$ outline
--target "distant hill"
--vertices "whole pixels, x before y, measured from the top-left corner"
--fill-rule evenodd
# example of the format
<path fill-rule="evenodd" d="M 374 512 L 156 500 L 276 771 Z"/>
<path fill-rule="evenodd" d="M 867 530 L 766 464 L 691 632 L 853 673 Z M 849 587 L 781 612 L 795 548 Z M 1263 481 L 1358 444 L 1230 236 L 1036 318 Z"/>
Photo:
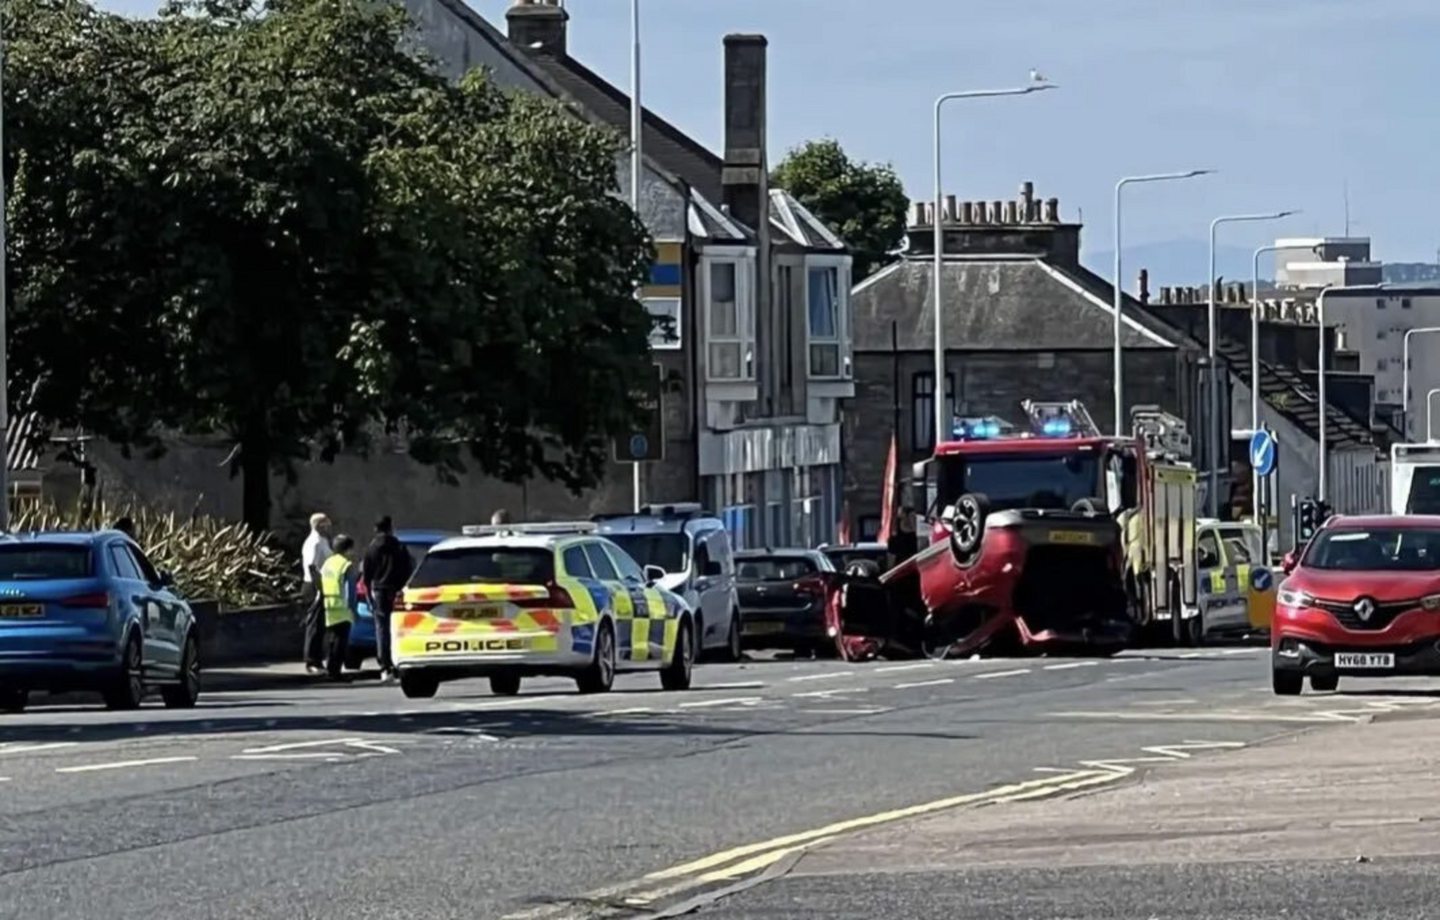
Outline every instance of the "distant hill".
<path fill-rule="evenodd" d="M 1208 243 L 1202 240 L 1176 240 L 1164 242 L 1139 244 L 1125 247 L 1123 271 L 1125 275 L 1124 284 L 1127 291 L 1134 292 L 1139 271 L 1143 268 L 1149 272 L 1149 283 L 1152 293 L 1158 296 L 1158 289 L 1165 286 L 1204 286 L 1208 263 Z M 1251 278 L 1253 250 L 1242 247 L 1219 245 L 1216 252 L 1217 275 L 1228 281 L 1242 281 L 1248 284 Z M 1113 252 L 1107 249 L 1082 252 L 1082 262 L 1093 271 L 1109 280 L 1113 267 Z M 1273 259 L 1267 254 L 1262 256 L 1260 264 L 1262 281 L 1273 275 Z"/>
<path fill-rule="evenodd" d="M 1388 263 L 1383 266 L 1382 277 L 1385 282 L 1394 283 L 1413 283 L 1440 282 L 1440 265 L 1428 263 Z"/>

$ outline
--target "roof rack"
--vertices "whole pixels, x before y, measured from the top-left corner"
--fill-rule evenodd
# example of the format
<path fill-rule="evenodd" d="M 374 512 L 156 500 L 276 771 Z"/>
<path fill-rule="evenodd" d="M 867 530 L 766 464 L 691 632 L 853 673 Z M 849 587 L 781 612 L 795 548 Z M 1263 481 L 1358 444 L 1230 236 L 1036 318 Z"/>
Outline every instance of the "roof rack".
<path fill-rule="evenodd" d="M 585 521 L 487 525 L 465 525 L 462 529 L 462 534 L 468 537 L 526 535 L 556 535 L 593 533 L 597 528 L 595 522 Z"/>

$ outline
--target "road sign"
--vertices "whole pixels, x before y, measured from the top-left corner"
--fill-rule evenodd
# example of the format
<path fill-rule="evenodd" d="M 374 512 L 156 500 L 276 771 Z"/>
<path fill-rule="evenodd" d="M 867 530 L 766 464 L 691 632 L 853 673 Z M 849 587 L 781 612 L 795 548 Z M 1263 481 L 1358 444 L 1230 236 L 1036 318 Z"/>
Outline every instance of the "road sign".
<path fill-rule="evenodd" d="M 1273 433 L 1266 429 L 1260 429 L 1252 436 L 1249 447 L 1249 454 L 1250 462 L 1256 473 L 1262 476 L 1267 476 L 1275 469 L 1277 458 L 1277 446 Z"/>
<path fill-rule="evenodd" d="M 616 436 L 612 443 L 613 458 L 618 462 L 634 463 L 658 461 L 664 459 L 664 436 L 662 386 L 662 368 L 658 364 L 653 366 L 651 375 L 647 377 L 645 389 L 633 394 L 645 415 L 645 420 L 642 426 Z"/>

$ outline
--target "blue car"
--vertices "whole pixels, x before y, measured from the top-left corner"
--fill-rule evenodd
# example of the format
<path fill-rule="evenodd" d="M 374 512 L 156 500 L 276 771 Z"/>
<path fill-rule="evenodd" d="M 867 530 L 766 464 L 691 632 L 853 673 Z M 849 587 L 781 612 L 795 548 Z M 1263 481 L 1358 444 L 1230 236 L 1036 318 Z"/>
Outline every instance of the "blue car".
<path fill-rule="evenodd" d="M 158 689 L 167 708 L 194 707 L 200 691 L 199 636 L 189 604 L 174 592 L 171 575 L 157 571 L 135 543 L 119 531 L 91 533 L 59 532 L 0 536 L 0 712 L 20 712 L 25 708 L 31 691 L 98 691 L 110 709 L 137 709 L 150 688 Z"/>
<path fill-rule="evenodd" d="M 357 671 L 366 659 L 375 657 L 377 650 L 375 623 L 362 585 L 359 592 L 358 615 L 351 632 L 345 663 L 346 668 Z M 409 551 L 414 568 L 418 568 L 419 563 L 431 546 L 456 534 L 435 530 L 396 530 L 394 535 Z"/>

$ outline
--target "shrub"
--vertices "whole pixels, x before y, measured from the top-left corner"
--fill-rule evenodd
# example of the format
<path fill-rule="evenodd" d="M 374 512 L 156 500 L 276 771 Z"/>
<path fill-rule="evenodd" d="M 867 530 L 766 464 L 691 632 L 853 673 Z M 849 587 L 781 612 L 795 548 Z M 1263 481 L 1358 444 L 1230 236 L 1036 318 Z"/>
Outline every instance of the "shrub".
<path fill-rule="evenodd" d="M 121 517 L 128 516 L 134 521 L 136 538 L 156 568 L 172 572 L 180 592 L 189 599 L 216 599 L 225 607 L 245 607 L 287 602 L 294 598 L 299 586 L 296 570 L 268 533 L 255 535 L 243 525 L 201 515 L 182 516 L 133 503 L 80 502 L 68 512 L 50 501 L 20 509 L 12 516 L 11 527 L 14 532 L 41 531 L 84 531 L 108 528 Z"/>

